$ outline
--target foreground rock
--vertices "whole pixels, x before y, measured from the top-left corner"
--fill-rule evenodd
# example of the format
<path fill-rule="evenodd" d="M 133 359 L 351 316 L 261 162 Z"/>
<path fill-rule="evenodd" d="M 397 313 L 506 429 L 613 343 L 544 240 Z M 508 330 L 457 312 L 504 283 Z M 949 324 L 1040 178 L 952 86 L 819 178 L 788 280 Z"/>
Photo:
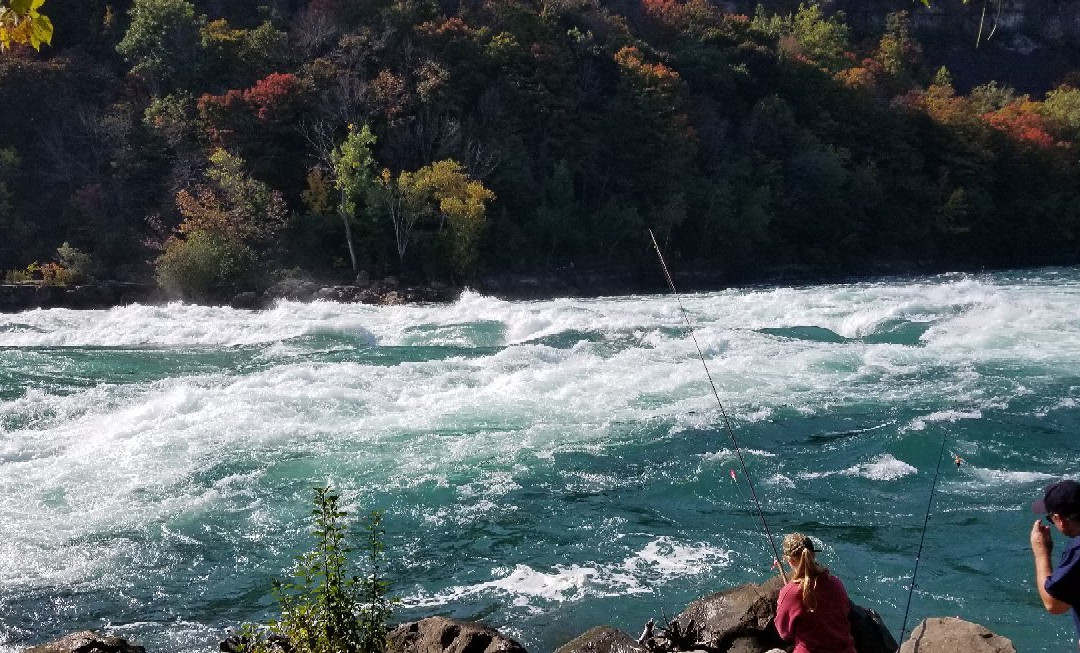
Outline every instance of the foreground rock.
<path fill-rule="evenodd" d="M 928 618 L 916 627 L 909 638 L 900 649 L 900 653 L 1017 653 L 1010 639 L 995 634 L 984 627 L 958 618 Z"/>
<path fill-rule="evenodd" d="M 506 637 L 494 629 L 478 623 L 461 621 L 442 617 L 433 617 L 406 623 L 393 629 L 388 635 L 389 646 L 388 653 L 526 653 L 525 649 L 516 641 Z"/>
<path fill-rule="evenodd" d="M 646 653 L 646 649 L 624 632 L 609 626 L 597 626 L 557 649 L 555 653 Z"/>
<path fill-rule="evenodd" d="M 133 645 L 123 638 L 103 635 L 92 631 L 81 631 L 69 634 L 61 638 L 48 643 L 26 649 L 23 653 L 145 653 L 145 647 Z"/>
<path fill-rule="evenodd" d="M 750 584 L 719 592 L 696 600 L 663 628 L 658 628 L 640 643 L 627 634 L 609 627 L 594 628 L 560 648 L 556 653 L 630 653 L 634 651 L 649 651 L 655 653 L 670 653 L 696 651 L 704 653 L 764 653 L 773 648 L 790 649 L 790 645 L 780 638 L 773 624 L 779 592 L 784 582 L 777 576 L 761 585 Z M 897 643 L 875 611 L 853 605 L 850 619 L 858 653 L 896 653 Z"/>

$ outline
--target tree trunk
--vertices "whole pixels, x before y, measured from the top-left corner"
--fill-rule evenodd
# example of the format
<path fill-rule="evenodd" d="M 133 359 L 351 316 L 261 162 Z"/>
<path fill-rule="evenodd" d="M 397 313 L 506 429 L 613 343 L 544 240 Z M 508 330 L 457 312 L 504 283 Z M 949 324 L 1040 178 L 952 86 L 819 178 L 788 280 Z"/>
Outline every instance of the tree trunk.
<path fill-rule="evenodd" d="M 343 224 L 345 232 L 345 237 L 347 244 L 353 273 L 357 275 L 359 271 L 351 233 L 351 227 L 349 223 L 350 216 L 344 210 L 339 211 Z"/>

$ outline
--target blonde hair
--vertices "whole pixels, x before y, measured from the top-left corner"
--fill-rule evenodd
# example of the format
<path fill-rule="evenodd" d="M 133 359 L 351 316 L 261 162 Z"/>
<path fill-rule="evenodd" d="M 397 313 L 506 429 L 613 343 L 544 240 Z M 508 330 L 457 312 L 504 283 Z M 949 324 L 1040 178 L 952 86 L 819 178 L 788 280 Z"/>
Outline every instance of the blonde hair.
<path fill-rule="evenodd" d="M 816 560 L 816 550 L 811 539 L 800 533 L 786 534 L 783 540 L 783 553 L 792 566 L 792 573 L 790 581 L 799 583 L 801 587 L 801 597 L 804 605 L 809 611 L 814 611 L 816 607 L 816 591 L 818 578 L 829 573 L 828 569 L 818 564 Z"/>

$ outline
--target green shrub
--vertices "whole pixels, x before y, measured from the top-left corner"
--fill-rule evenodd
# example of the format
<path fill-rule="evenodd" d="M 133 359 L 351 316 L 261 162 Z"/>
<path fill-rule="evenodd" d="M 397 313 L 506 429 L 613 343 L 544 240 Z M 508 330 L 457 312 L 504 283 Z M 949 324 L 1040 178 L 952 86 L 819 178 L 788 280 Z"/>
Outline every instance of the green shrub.
<path fill-rule="evenodd" d="M 392 611 L 392 600 L 388 597 L 389 583 L 383 576 L 382 566 L 385 553 L 381 513 L 374 510 L 364 522 L 368 572 L 366 578 L 349 574 L 346 513 L 339 508 L 339 497 L 325 487 L 315 489 L 312 533 L 317 539 L 314 549 L 298 558 L 294 579 L 288 582 L 275 582 L 274 591 L 282 615 L 264 631 L 258 631 L 249 625 L 241 638 L 247 653 L 264 653 L 276 649 L 275 642 L 285 638 L 292 653 L 384 653 L 389 621 Z"/>
<path fill-rule="evenodd" d="M 67 270 L 67 282 L 73 284 L 80 284 L 92 282 L 99 276 L 99 270 L 91 255 L 71 246 L 68 242 L 64 242 L 56 251 L 57 256 L 61 266 Z"/>
<path fill-rule="evenodd" d="M 254 265 L 255 255 L 249 247 L 228 238 L 200 230 L 192 230 L 184 239 L 172 238 L 156 261 L 156 279 L 159 286 L 170 296 L 193 300 L 217 299 L 226 297 L 244 286 L 251 275 Z"/>

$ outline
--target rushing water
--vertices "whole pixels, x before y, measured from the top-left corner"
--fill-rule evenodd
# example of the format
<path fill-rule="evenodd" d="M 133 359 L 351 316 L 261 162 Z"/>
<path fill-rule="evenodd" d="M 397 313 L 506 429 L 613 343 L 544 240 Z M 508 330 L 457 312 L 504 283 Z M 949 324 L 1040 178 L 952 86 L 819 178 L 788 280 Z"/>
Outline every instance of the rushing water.
<path fill-rule="evenodd" d="M 741 473 L 711 388 L 674 296 L 509 302 L 468 294 L 453 305 L 392 307 L 286 302 L 262 313 L 177 304 L 92 311 L 47 310 L 0 316 L 0 651 L 8 652 L 75 629 L 106 627 L 162 653 L 213 650 L 227 627 L 272 615 L 271 580 L 287 577 L 293 558 L 312 544 L 307 532 L 313 485 L 334 484 L 353 513 L 383 509 L 398 620 L 441 614 L 487 622 L 539 653 L 551 650 L 590 627 L 606 623 L 635 634 L 649 617 L 672 616 L 698 595 L 769 577 L 770 554 Z M 898 636 L 943 438 L 945 449 L 907 629 L 928 616 L 961 616 L 1007 636 L 1024 652 L 1073 650 L 1072 620 L 1044 613 L 1035 592 L 1029 548 L 1030 502 L 1049 481 L 1080 472 L 1080 269 L 1060 269 L 795 288 L 753 288 L 681 297 L 774 533 L 803 530 L 824 543 L 823 561 L 843 578 L 855 602 L 877 609 Z M 958 471 L 950 454 L 967 460 Z"/>

